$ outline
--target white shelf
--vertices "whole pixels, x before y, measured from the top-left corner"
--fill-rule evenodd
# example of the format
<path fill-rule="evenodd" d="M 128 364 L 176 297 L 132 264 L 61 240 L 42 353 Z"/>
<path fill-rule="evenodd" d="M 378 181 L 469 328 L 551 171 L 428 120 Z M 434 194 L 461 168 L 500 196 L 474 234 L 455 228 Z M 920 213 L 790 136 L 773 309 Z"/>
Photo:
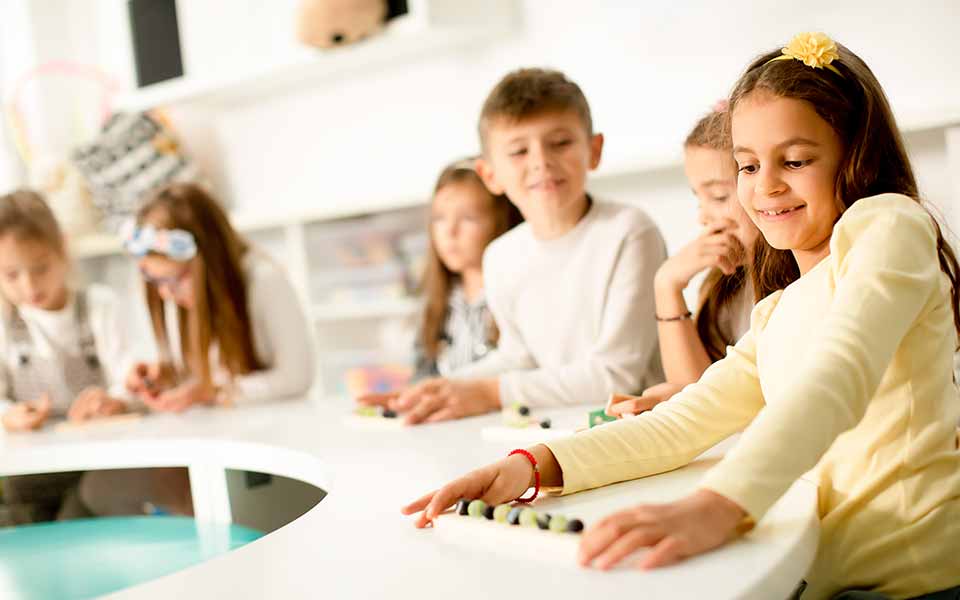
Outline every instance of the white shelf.
<path fill-rule="evenodd" d="M 350 320 L 367 320 L 385 318 L 407 317 L 413 315 L 421 306 L 420 300 L 413 298 L 394 298 L 374 301 L 360 301 L 353 303 L 339 302 L 314 304 L 311 311 L 312 319 L 317 323 Z"/>
<path fill-rule="evenodd" d="M 378 199 L 367 201 L 353 201 L 337 205 L 321 206 L 307 211 L 285 214 L 242 211 L 231 212 L 230 221 L 240 233 L 249 233 L 319 222 L 387 211 L 426 206 L 426 197 L 413 196 L 397 199 Z M 79 260 L 120 254 L 123 249 L 119 236 L 108 233 L 97 233 L 76 238 L 70 240 L 70 251 L 72 257 Z"/>
<path fill-rule="evenodd" d="M 516 9 L 512 0 L 478 3 L 467 3 L 460 0 L 411 0 L 409 14 L 391 20 L 383 30 L 366 40 L 339 48 L 324 50 L 293 46 L 275 63 L 243 66 L 235 72 L 195 76 L 187 75 L 120 94 L 115 103 L 115 109 L 121 111 L 139 111 L 175 104 L 203 103 L 210 104 L 227 103 L 234 104 L 259 97 L 304 87 L 326 79 L 332 79 L 374 67 L 479 44 L 490 44 L 515 30 Z"/>

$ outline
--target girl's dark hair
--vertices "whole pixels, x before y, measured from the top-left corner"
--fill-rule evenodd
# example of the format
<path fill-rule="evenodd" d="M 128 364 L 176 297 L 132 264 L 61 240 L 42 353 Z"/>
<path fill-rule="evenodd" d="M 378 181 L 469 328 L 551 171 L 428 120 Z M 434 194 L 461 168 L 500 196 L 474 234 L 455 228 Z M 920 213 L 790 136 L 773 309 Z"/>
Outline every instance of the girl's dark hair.
<path fill-rule="evenodd" d="M 437 253 L 432 232 L 432 228 L 428 228 L 430 239 L 423 281 L 421 287 L 426 299 L 419 338 L 425 354 L 430 360 L 435 360 L 439 354 L 448 312 L 449 297 L 458 276 L 445 266 Z M 486 192 L 489 198 L 489 209 L 494 215 L 494 228 L 490 242 L 524 220 L 517 209 L 504 195 L 490 194 L 474 168 L 475 159 L 465 159 L 448 165 L 440 174 L 434 187 L 434 196 L 441 189 L 449 185 L 467 182 Z M 494 326 L 493 338 L 490 342 L 497 342 L 498 332 Z"/>
<path fill-rule="evenodd" d="M 916 179 L 899 130 L 883 89 L 865 62 L 844 46 L 837 44 L 839 58 L 831 63 L 840 72 L 812 68 L 797 60 L 771 60 L 781 55 L 779 48 L 757 58 L 736 83 L 730 98 L 730 113 L 749 94 L 761 90 L 775 96 L 806 101 L 833 129 L 842 141 L 843 155 L 835 181 L 836 196 L 841 214 L 859 199 L 885 193 L 896 193 L 908 196 L 920 203 Z M 789 285 L 800 277 L 799 269 L 790 251 L 772 248 L 761 235 L 756 242 L 752 274 L 757 300 Z M 960 293 L 957 280 L 960 269 L 954 252 L 945 240 L 939 225 L 931 215 L 936 232 L 940 268 L 951 282 L 951 300 L 955 325 L 960 334 Z"/>

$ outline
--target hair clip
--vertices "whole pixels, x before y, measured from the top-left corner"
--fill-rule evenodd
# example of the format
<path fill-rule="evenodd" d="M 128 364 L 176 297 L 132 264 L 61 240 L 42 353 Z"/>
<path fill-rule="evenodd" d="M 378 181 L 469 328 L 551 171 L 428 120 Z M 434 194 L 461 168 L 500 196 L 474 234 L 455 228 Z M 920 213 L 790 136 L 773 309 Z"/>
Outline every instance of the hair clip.
<path fill-rule="evenodd" d="M 839 58 L 838 50 L 835 42 L 828 36 L 821 32 L 805 32 L 795 35 L 788 45 L 781 50 L 781 55 L 770 60 L 766 64 L 781 60 L 798 60 L 815 69 L 827 69 L 842 77 L 842 73 L 830 63 Z"/>
<path fill-rule="evenodd" d="M 129 221 L 123 226 L 123 245 L 127 252 L 136 257 L 142 257 L 152 252 L 164 255 L 179 262 L 185 262 L 193 258 L 197 252 L 197 245 L 194 237 L 190 232 L 180 229 L 159 229 L 151 225 L 137 226 L 135 222 Z"/>

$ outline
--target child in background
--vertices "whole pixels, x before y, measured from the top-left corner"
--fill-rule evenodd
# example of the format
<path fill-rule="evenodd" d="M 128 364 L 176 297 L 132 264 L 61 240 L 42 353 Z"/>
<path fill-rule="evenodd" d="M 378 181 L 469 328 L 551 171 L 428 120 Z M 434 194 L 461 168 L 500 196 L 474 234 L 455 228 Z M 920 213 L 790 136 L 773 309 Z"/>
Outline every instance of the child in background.
<path fill-rule="evenodd" d="M 417 338 L 416 379 L 438 376 L 448 376 L 456 370 L 479 360 L 496 346 L 499 333 L 485 300 L 482 267 L 483 252 L 489 243 L 522 221 L 519 211 L 504 196 L 490 194 L 475 171 L 473 159 L 452 163 L 442 171 L 435 185 L 430 211 L 430 243 L 422 288 L 426 299 L 421 325 Z"/>
<path fill-rule="evenodd" d="M 870 69 L 859 57 L 822 34 L 800 34 L 786 47 L 759 57 L 738 81 L 731 96 L 732 141 L 739 172 L 737 197 L 764 237 L 755 248 L 754 287 L 762 299 L 753 310 L 751 330 L 698 381 L 649 412 L 531 448 L 532 460 L 518 454 L 473 472 L 403 508 L 406 513 L 424 510 L 417 524 L 422 527 L 460 497 L 499 503 L 516 498 L 530 487 L 537 462 L 543 486 L 563 486 L 563 494 L 680 468 L 721 440 L 746 427 L 738 445 L 704 476 L 699 491 L 672 503 L 631 507 L 594 523 L 581 537 L 579 561 L 607 570 L 643 546 L 654 546 L 637 564 L 645 569 L 666 565 L 728 543 L 762 517 L 795 480 L 808 471 L 819 487 L 820 545 L 801 598 L 815 600 L 852 590 L 870 592 L 869 598 L 955 598 L 960 592 L 960 457 L 956 431 L 960 402 L 951 374 L 960 321 L 957 260 L 931 215 L 920 202 L 914 174 L 885 94 Z"/>
<path fill-rule="evenodd" d="M 159 363 L 136 363 L 129 373 L 126 384 L 151 410 L 180 412 L 194 405 L 253 403 L 306 394 L 313 381 L 315 368 L 308 321 L 290 281 L 278 265 L 254 249 L 233 230 L 222 207 L 201 188 L 192 184 L 174 184 L 161 191 L 139 211 L 135 226 L 126 235 L 125 248 L 137 258 L 145 289 L 146 300 L 159 352 Z M 176 304 L 175 322 L 168 328 L 165 300 Z"/>
<path fill-rule="evenodd" d="M 125 385 L 153 411 L 181 413 L 194 406 L 248 404 L 307 394 L 315 375 L 309 324 L 290 281 L 280 267 L 254 249 L 234 231 L 220 205 L 201 188 L 193 184 L 176 183 L 163 189 L 144 205 L 125 234 L 125 249 L 137 258 L 158 350 L 159 361 L 135 363 L 128 373 Z M 192 514 L 191 492 L 186 468 L 97 470 L 86 474 L 81 486 L 81 497 L 96 515 L 142 514 L 147 509 L 173 514 Z"/>
<path fill-rule="evenodd" d="M 70 265 L 65 239 L 55 217 L 42 197 L 33 191 L 20 190 L 0 197 L 0 290 L 3 300 L 0 328 L 0 408 L 4 429 L 12 433 L 38 429 L 51 418 L 68 417 L 72 422 L 96 419 L 126 412 L 128 407 L 123 384 L 124 371 L 130 366 L 125 328 L 120 321 L 112 290 L 100 286 L 74 287 L 69 283 Z M 62 496 L 78 484 L 79 472 L 11 477 L 3 481 L 4 498 L 7 503 L 33 505 L 40 520 L 52 518 L 59 511 Z"/>
<path fill-rule="evenodd" d="M 640 396 L 613 395 L 607 412 L 612 416 L 640 413 L 671 397 L 685 386 L 698 380 L 709 365 L 724 357 L 727 346 L 731 346 L 749 330 L 751 313 L 755 300 L 747 269 L 759 231 L 740 205 L 736 195 L 737 166 L 733 158 L 728 128 L 725 102 L 720 102 L 711 113 L 700 119 L 686 139 L 684 147 L 686 176 L 698 201 L 700 225 L 704 228 L 700 236 L 665 262 L 658 271 L 654 280 L 660 350 L 666 382 L 649 388 Z M 696 316 L 688 310 L 683 293 L 693 277 L 705 270 L 709 270 L 700 288 Z"/>
<path fill-rule="evenodd" d="M 458 370 L 449 378 L 426 379 L 394 398 L 360 399 L 406 413 L 405 423 L 433 422 L 489 412 L 517 403 L 532 407 L 604 402 L 613 391 L 636 393 L 662 380 L 654 317 L 653 277 L 666 255 L 663 240 L 653 221 L 639 209 L 595 200 L 586 193 L 586 174 L 600 164 L 604 136 L 594 133 L 589 106 L 580 88 L 557 71 L 525 69 L 508 74 L 492 91 L 483 108 L 478 127 L 483 154 L 476 167 L 491 193 L 504 194 L 515 204 L 526 221 L 492 242 L 483 256 L 483 276 L 487 300 L 500 332 L 498 348 L 476 363 Z"/>

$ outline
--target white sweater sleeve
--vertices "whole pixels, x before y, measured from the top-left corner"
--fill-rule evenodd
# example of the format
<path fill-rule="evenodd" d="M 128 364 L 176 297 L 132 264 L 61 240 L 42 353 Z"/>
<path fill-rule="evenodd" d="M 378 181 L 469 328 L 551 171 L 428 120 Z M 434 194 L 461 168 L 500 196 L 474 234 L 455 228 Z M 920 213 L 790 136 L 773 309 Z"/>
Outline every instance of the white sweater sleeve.
<path fill-rule="evenodd" d="M 501 401 L 504 405 L 516 402 L 531 406 L 566 405 L 603 402 L 612 392 L 638 393 L 644 385 L 652 382 L 646 379 L 658 353 L 653 286 L 653 279 L 657 269 L 665 259 L 666 250 L 655 226 L 631 233 L 624 238 L 607 289 L 592 291 L 606 296 L 600 329 L 590 348 L 589 356 L 570 364 L 505 373 L 500 380 Z"/>
<path fill-rule="evenodd" d="M 234 383 L 237 393 L 234 399 L 237 403 L 254 403 L 266 400 L 305 394 L 313 384 L 315 373 L 315 362 L 311 334 L 312 329 L 294 289 L 283 270 L 277 266 L 255 269 L 249 289 L 249 305 L 254 336 L 264 336 L 259 340 L 255 340 L 256 346 L 266 348 L 272 357 L 265 369 L 235 378 Z"/>
<path fill-rule="evenodd" d="M 510 303 L 501 290 L 498 278 L 502 273 L 497 264 L 498 257 L 494 253 L 487 251 L 484 256 L 483 271 L 485 287 L 484 293 L 491 313 L 498 328 L 499 336 L 497 347 L 477 362 L 460 368 L 450 376 L 457 379 L 480 379 L 496 377 L 510 371 L 536 368 L 536 363 L 524 343 L 514 315 L 508 310 Z"/>

